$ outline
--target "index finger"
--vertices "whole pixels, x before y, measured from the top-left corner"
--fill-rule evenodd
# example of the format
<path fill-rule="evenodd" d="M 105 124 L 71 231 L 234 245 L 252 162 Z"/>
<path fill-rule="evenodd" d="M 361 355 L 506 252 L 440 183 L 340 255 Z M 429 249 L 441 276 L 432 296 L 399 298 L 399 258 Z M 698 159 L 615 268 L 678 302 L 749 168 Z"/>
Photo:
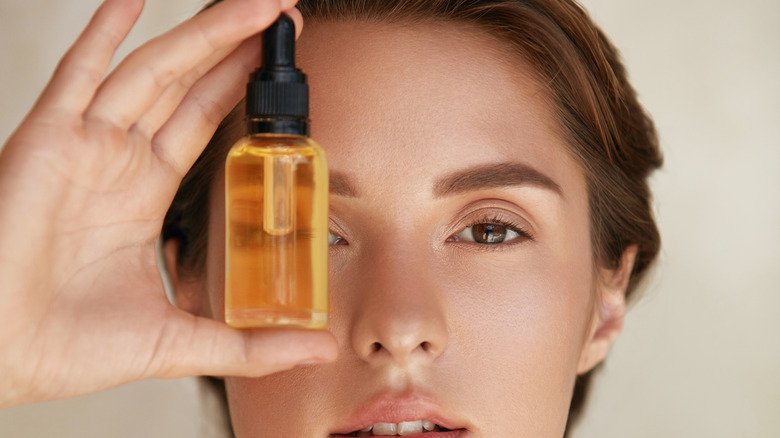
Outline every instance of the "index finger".
<path fill-rule="evenodd" d="M 298 0 L 225 0 L 144 45 L 129 55 L 103 83 L 86 112 L 85 117 L 106 121 L 121 129 L 128 129 L 154 104 L 166 88 L 209 57 L 214 52 L 237 44 L 269 26 L 284 9 L 292 8 Z"/>

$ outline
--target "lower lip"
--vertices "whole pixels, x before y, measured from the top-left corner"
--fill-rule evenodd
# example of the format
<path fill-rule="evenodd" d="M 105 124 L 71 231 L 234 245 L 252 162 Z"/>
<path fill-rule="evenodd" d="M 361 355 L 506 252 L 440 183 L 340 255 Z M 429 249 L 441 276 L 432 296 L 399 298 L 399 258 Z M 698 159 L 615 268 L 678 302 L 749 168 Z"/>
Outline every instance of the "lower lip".
<path fill-rule="evenodd" d="M 455 430 L 443 432 L 426 432 L 418 434 L 404 436 L 407 438 L 466 438 L 466 429 L 459 429 Z M 330 435 L 329 438 L 353 438 L 346 435 Z M 375 437 L 381 437 L 387 435 L 379 435 Z M 391 436 L 397 436 L 396 434 Z"/>

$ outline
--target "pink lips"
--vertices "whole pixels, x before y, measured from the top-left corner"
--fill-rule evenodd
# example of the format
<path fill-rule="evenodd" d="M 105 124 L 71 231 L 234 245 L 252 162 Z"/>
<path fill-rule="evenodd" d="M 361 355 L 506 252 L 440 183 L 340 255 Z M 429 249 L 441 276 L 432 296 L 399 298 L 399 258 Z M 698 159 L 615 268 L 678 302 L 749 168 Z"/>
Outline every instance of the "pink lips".
<path fill-rule="evenodd" d="M 337 427 L 336 431 L 331 434 L 331 438 L 345 437 L 352 433 L 377 423 L 396 423 L 421 420 L 428 420 L 449 431 L 425 432 L 421 434 L 409 435 L 410 438 L 449 438 L 464 437 L 466 432 L 462 423 L 452 418 L 448 418 L 436 402 L 431 398 L 416 393 L 407 395 L 385 394 L 372 400 L 359 409 Z"/>

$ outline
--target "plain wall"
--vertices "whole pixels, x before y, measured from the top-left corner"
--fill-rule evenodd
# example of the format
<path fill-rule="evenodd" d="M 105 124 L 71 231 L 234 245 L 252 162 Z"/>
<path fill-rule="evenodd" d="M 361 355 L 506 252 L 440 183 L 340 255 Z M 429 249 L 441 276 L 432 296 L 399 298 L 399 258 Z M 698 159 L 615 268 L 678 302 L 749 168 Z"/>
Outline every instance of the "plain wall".
<path fill-rule="evenodd" d="M 625 330 L 600 374 L 587 416 L 574 437 L 582 438 L 705 437 L 780 437 L 780 188 L 780 0 L 747 0 L 740 2 L 696 0 L 586 0 L 584 4 L 622 52 L 634 84 L 657 124 L 666 158 L 665 168 L 653 178 L 656 210 L 664 245 L 656 273 L 628 316 Z M 199 415 L 194 382 L 188 381 L 146 381 L 75 399 L 0 410 L 0 437 L 192 437 L 197 432 Z M 0 139 L 6 139 L 30 107 L 64 51 L 80 32 L 99 2 L 95 0 L 3 0 L 0 9 Z M 147 8 L 122 53 L 197 11 L 197 0 L 148 0 Z"/>

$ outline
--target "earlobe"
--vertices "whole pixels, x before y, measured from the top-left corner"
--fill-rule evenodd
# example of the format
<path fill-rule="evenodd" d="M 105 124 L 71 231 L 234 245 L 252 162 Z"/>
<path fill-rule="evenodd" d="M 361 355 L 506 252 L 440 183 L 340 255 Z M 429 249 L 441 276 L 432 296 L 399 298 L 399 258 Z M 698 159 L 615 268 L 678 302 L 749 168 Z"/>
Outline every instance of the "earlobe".
<path fill-rule="evenodd" d="M 632 245 L 624 250 L 619 265 L 614 269 L 601 268 L 599 274 L 596 303 L 589 333 L 581 354 L 577 372 L 583 374 L 589 371 L 604 360 L 610 348 L 622 330 L 623 326 L 626 308 L 626 292 L 634 265 L 638 249 L 637 245 Z"/>
<path fill-rule="evenodd" d="M 181 243 L 178 239 L 170 239 L 165 241 L 163 248 L 165 258 L 166 268 L 170 278 L 173 289 L 173 294 L 176 306 L 181 309 L 195 315 L 201 315 L 202 306 L 201 299 L 201 295 L 198 289 L 199 283 L 195 281 L 190 281 L 183 279 L 180 275 L 178 264 L 178 255 Z"/>

